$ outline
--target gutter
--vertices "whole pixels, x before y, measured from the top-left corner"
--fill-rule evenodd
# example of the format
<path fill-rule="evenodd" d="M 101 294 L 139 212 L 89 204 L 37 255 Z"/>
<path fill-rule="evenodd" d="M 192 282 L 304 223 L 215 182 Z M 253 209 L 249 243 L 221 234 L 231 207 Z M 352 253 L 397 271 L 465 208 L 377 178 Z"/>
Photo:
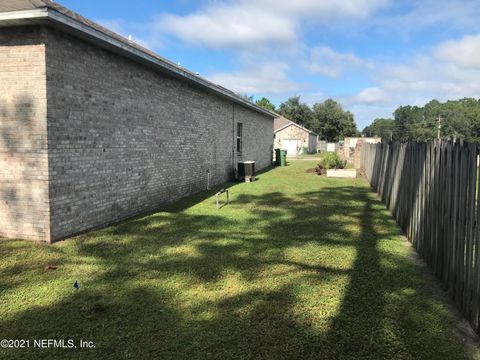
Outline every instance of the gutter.
<path fill-rule="evenodd" d="M 83 23 L 52 8 L 46 7 L 27 10 L 0 13 L 0 28 L 5 27 L 27 25 L 49 25 L 81 39 L 94 44 L 100 47 L 122 56 L 143 64 L 161 72 L 185 81 L 202 89 L 269 117 L 274 118 L 275 114 L 256 105 L 248 101 L 228 90 L 167 61 L 139 49 Z"/>

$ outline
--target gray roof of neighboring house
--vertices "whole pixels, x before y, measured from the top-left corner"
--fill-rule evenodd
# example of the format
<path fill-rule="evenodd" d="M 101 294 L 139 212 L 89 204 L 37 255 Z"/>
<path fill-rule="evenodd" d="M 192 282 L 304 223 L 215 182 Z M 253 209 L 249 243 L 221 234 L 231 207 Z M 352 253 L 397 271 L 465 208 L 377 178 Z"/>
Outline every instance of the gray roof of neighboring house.
<path fill-rule="evenodd" d="M 0 27 L 5 27 L 22 25 L 49 24 L 61 30 L 93 43 L 97 45 L 131 59 L 153 67 L 158 70 L 201 87 L 206 90 L 241 105 L 273 118 L 275 114 L 264 109 L 223 87 L 213 83 L 141 46 L 106 28 L 89 20 L 78 14 L 50 0 L 0 0 Z"/>
<path fill-rule="evenodd" d="M 274 133 L 275 133 L 284 129 L 291 125 L 295 126 L 305 131 L 315 135 L 319 135 L 314 132 L 290 120 L 282 116 L 277 114 L 277 116 L 274 120 Z"/>
<path fill-rule="evenodd" d="M 276 131 L 278 129 L 283 127 L 288 124 L 292 122 L 292 121 L 282 116 L 278 115 L 279 116 L 274 119 L 274 131 Z"/>

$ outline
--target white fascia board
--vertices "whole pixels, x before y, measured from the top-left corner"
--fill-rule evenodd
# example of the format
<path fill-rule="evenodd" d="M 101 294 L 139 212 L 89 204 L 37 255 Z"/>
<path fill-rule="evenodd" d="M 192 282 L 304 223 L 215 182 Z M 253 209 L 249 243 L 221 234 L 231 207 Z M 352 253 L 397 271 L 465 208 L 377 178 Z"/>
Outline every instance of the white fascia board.
<path fill-rule="evenodd" d="M 21 22 L 21 20 L 42 19 L 48 18 L 48 12 L 47 8 L 40 8 L 36 9 L 28 10 L 23 10 L 8 12 L 0 12 L 0 22 L 5 22 L 16 21 Z"/>

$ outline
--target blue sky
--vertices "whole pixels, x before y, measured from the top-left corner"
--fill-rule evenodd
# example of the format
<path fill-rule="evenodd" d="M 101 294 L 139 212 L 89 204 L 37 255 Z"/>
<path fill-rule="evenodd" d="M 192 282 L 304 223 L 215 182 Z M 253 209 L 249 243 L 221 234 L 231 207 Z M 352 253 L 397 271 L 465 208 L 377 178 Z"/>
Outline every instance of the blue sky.
<path fill-rule="evenodd" d="M 139 0 L 135 1 L 61 0 L 61 4 L 123 35 L 132 35 L 133 40 L 221 85 L 240 93 L 269 98 L 278 105 L 289 97 L 298 95 L 310 105 L 332 97 L 353 113 L 360 130 L 377 117 L 390 117 L 393 110 L 400 105 L 421 105 L 434 98 L 442 101 L 467 97 L 480 98 L 480 0 L 341 0 L 269 0 L 197 1 L 186 0 L 166 1 Z"/>

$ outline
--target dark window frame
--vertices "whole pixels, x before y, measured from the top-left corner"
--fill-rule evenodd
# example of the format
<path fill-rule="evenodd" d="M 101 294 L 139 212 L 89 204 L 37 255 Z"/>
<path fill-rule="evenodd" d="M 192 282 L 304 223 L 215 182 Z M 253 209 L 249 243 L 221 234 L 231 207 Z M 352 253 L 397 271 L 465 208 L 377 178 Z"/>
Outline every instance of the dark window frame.
<path fill-rule="evenodd" d="M 239 122 L 237 124 L 236 149 L 238 154 L 241 154 L 243 149 L 243 123 Z"/>

